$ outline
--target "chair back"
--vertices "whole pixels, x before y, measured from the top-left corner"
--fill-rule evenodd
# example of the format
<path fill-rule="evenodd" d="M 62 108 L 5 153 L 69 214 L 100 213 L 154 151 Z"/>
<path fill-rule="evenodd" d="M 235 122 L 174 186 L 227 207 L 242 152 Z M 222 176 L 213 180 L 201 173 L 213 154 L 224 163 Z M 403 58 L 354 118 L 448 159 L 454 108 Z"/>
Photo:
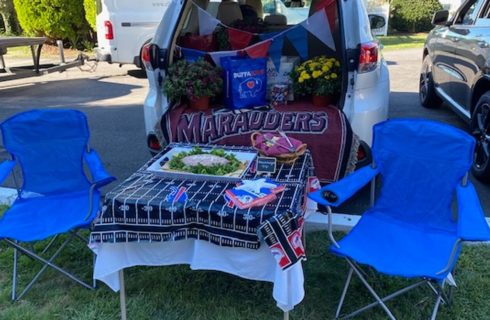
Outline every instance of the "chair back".
<path fill-rule="evenodd" d="M 405 119 L 387 120 L 375 126 L 373 134 L 373 159 L 380 170 L 382 187 L 380 195 L 375 205 L 375 211 L 390 216 L 395 219 L 408 223 L 455 232 L 455 225 L 451 209 L 451 204 L 456 185 L 460 182 L 471 166 L 475 145 L 474 139 L 469 135 L 461 130 L 442 123 L 427 120 Z"/>
<path fill-rule="evenodd" d="M 21 166 L 23 182 L 21 195 L 30 192 L 47 195 L 51 194 L 87 190 L 90 184 L 84 172 L 83 161 L 83 155 L 87 147 L 89 132 L 86 116 L 81 112 L 74 110 L 33 110 L 14 115 L 0 124 L 4 147 Z"/>

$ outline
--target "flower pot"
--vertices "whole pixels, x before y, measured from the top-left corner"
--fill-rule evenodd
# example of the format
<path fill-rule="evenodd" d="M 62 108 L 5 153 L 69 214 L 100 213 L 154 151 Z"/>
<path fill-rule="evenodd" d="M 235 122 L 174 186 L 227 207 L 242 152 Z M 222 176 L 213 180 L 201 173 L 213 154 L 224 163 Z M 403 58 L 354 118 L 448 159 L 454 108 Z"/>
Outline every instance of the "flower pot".
<path fill-rule="evenodd" d="M 210 97 L 208 96 L 202 96 L 204 97 L 194 98 L 189 98 L 189 106 L 194 109 L 201 110 L 205 110 L 209 109 L 209 103 Z"/>
<path fill-rule="evenodd" d="M 312 97 L 312 102 L 314 106 L 320 107 L 324 107 L 332 104 L 333 100 L 333 97 L 329 95 L 328 96 L 318 95 L 313 94 Z"/>

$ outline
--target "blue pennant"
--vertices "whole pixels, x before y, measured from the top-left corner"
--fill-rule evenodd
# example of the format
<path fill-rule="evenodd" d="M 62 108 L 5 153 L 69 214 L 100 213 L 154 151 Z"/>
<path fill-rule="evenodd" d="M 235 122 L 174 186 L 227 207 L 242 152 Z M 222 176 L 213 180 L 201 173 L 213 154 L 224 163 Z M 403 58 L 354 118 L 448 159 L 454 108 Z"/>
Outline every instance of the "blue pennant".
<path fill-rule="evenodd" d="M 278 31 L 274 31 L 276 32 L 263 33 L 259 34 L 260 41 L 262 41 L 273 38 L 280 33 L 282 32 Z"/>
<path fill-rule="evenodd" d="M 206 52 L 198 50 L 186 48 L 181 48 L 181 52 L 185 60 L 189 62 L 194 62 L 203 57 L 206 53 Z"/>
<path fill-rule="evenodd" d="M 279 71 L 281 59 L 284 40 L 284 36 L 282 35 L 280 36 L 272 38 L 272 42 L 269 48 L 269 56 L 273 63 L 277 71 Z"/>
<path fill-rule="evenodd" d="M 307 60 L 308 58 L 308 32 L 303 26 L 299 25 L 296 25 L 298 26 L 292 28 L 285 33 L 287 37 L 298 53 L 302 59 L 303 60 Z"/>

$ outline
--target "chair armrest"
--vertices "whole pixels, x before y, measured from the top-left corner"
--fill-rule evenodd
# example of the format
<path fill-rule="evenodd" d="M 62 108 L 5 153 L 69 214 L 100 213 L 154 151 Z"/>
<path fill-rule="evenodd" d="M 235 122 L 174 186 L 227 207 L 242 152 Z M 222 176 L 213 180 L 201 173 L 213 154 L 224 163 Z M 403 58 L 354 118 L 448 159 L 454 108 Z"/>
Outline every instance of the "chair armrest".
<path fill-rule="evenodd" d="M 308 197 L 314 201 L 323 205 L 336 207 L 340 205 L 352 196 L 376 176 L 379 172 L 379 170 L 370 166 L 366 166 L 358 170 L 338 181 L 309 194 Z"/>
<path fill-rule="evenodd" d="M 16 165 L 16 161 L 14 160 L 6 160 L 1 163 L 0 164 L 0 184 L 4 182 L 4 180 L 8 177 L 12 170 L 15 166 Z"/>
<path fill-rule="evenodd" d="M 101 187 L 110 183 L 117 179 L 112 176 L 106 171 L 100 158 L 95 150 L 91 150 L 84 153 L 84 158 L 89 168 L 92 177 L 93 183 L 95 183 L 97 187 Z"/>
<path fill-rule="evenodd" d="M 458 236 L 465 241 L 486 241 L 490 240 L 490 229 L 487 223 L 476 191 L 472 183 L 468 181 L 466 186 L 458 185 L 456 189 L 458 206 Z"/>

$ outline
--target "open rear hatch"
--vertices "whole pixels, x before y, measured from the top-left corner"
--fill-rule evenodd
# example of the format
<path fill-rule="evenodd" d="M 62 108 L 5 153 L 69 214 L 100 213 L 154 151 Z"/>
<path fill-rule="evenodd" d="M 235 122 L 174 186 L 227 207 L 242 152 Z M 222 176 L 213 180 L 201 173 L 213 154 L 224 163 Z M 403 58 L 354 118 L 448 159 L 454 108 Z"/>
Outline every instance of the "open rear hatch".
<path fill-rule="evenodd" d="M 360 142 L 354 134 L 345 116 L 341 110 L 347 86 L 347 74 L 352 67 L 345 63 L 346 52 L 343 48 L 343 40 L 339 9 L 335 0 L 313 1 L 309 6 L 304 3 L 284 3 L 280 0 L 248 0 L 242 4 L 230 1 L 213 1 L 201 0 L 184 3 L 166 50 L 162 50 L 155 44 L 148 45 L 142 54 L 147 68 L 162 68 L 158 81 L 162 91 L 168 68 L 179 61 L 186 60 L 192 63 L 201 59 L 219 67 L 226 57 L 240 57 L 244 59 L 265 59 L 266 91 L 267 100 L 262 104 L 238 109 L 226 103 L 226 92 L 211 99 L 211 109 L 202 112 L 190 107 L 189 96 L 170 101 L 169 109 L 162 118 L 154 140 L 148 142 L 156 147 L 177 141 L 182 142 L 237 145 L 251 145 L 250 135 L 256 131 L 283 132 L 306 143 L 313 154 L 315 170 L 321 181 L 330 182 L 337 180 L 355 168 Z M 330 94 L 330 101 L 318 107 L 312 103 L 312 94 L 305 91 L 292 92 L 294 79 L 297 83 L 321 77 L 333 78 L 331 70 L 337 70 L 334 76 L 339 80 L 334 93 Z M 282 85 L 288 86 L 287 98 L 279 103 L 274 103 L 274 90 Z M 258 72 L 241 68 L 233 77 L 249 76 Z M 264 85 L 261 80 L 253 83 L 244 81 L 247 86 L 256 88 Z M 234 79 L 224 76 L 223 86 Z"/>

